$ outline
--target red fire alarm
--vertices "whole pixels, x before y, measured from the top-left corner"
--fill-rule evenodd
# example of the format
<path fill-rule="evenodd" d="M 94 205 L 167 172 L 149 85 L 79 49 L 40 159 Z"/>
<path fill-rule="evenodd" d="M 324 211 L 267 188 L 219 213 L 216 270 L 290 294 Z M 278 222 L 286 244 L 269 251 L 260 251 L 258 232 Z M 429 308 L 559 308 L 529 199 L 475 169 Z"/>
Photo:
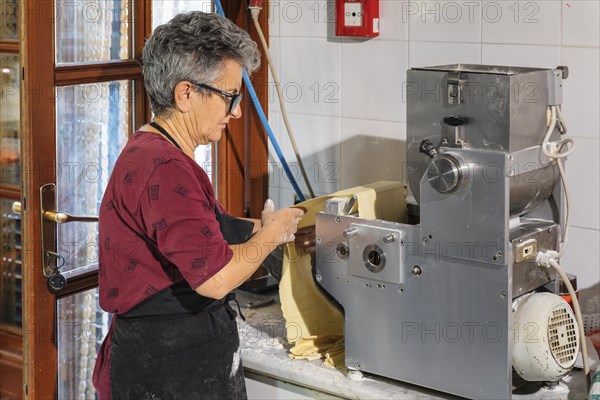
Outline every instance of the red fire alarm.
<path fill-rule="evenodd" d="M 375 37 L 379 36 L 379 0 L 336 0 L 336 36 L 343 36 L 370 37 Z"/>

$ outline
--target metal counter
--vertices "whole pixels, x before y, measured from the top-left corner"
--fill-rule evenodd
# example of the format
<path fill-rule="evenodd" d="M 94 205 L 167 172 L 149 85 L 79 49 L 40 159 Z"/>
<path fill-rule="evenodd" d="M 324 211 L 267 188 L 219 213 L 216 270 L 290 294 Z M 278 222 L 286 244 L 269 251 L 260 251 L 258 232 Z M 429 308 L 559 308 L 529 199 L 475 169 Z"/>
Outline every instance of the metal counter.
<path fill-rule="evenodd" d="M 323 366 L 321 361 L 293 360 L 288 355 L 289 344 L 285 341 L 285 322 L 282 315 L 277 290 L 262 296 L 237 290 L 236 294 L 246 320 L 237 319 L 242 351 L 242 361 L 246 374 L 250 376 L 258 375 L 306 388 L 325 395 L 317 398 L 371 399 L 460 399 L 455 396 L 417 386 L 372 375 L 366 374 L 360 380 L 352 380 L 339 370 Z M 587 397 L 582 371 L 575 371 L 565 379 L 570 387 L 569 399 L 581 399 Z M 247 306 L 250 302 L 256 304 L 271 298 L 275 300 L 274 304 L 250 310 Z M 534 397 L 512 397 L 517 399 L 536 398 L 552 399 L 557 397 L 551 393 L 544 394 L 536 392 Z"/>
<path fill-rule="evenodd" d="M 415 386 L 378 377 L 366 376 L 357 381 L 349 379 L 342 371 L 322 366 L 322 360 L 309 361 L 305 360 L 293 360 L 288 355 L 289 346 L 285 339 L 285 322 L 283 318 L 277 290 L 267 296 L 254 295 L 241 291 L 237 291 L 237 297 L 246 320 L 245 322 L 238 317 L 238 326 L 242 351 L 242 360 L 245 371 L 249 371 L 323 393 L 347 399 L 460 399 L 457 397 Z M 275 300 L 275 304 L 255 309 L 249 309 L 244 306 L 251 302 L 259 303 L 262 299 L 271 297 Z"/>

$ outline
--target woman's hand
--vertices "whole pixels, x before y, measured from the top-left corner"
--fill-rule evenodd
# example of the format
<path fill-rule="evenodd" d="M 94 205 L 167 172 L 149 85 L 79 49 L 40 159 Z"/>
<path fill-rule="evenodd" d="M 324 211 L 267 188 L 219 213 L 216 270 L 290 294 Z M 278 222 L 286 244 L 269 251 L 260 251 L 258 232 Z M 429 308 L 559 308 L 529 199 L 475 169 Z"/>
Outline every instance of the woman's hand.
<path fill-rule="evenodd" d="M 295 208 L 286 208 L 275 211 L 273 201 L 269 198 L 265 203 L 261 218 L 262 224 L 262 229 L 269 230 L 278 245 L 289 242 L 294 241 L 295 237 L 294 235 L 297 230 L 298 224 L 304 213 L 301 209 Z"/>

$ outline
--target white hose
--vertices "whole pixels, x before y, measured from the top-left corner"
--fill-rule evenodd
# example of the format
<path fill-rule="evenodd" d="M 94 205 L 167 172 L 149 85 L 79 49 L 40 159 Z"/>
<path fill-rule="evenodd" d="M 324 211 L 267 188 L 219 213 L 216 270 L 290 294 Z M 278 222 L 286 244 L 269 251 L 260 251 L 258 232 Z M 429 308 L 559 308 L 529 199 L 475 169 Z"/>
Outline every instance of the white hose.
<path fill-rule="evenodd" d="M 268 65 L 273 77 L 274 82 L 280 105 L 281 112 L 285 126 L 293 148 L 300 169 L 305 181 L 311 197 L 314 199 L 315 195 L 309 180 L 302 161 L 299 152 L 292 129 L 288 119 L 285 104 L 278 77 L 274 64 L 271 58 L 270 52 L 258 20 L 260 9 L 252 7 L 254 8 L 250 8 L 252 18 L 266 56 Z"/>

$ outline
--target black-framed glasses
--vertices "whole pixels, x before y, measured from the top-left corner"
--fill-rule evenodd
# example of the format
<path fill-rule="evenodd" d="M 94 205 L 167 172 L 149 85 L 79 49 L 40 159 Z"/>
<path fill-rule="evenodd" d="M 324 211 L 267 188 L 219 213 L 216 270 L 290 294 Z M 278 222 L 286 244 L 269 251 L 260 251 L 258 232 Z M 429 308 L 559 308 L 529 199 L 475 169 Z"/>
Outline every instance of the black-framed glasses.
<path fill-rule="evenodd" d="M 216 88 L 207 84 L 190 81 L 193 85 L 204 88 L 219 94 L 231 100 L 231 102 L 228 110 L 228 114 L 234 113 L 233 111 L 241 102 L 243 95 L 241 92 L 235 93 L 229 93 Z"/>

